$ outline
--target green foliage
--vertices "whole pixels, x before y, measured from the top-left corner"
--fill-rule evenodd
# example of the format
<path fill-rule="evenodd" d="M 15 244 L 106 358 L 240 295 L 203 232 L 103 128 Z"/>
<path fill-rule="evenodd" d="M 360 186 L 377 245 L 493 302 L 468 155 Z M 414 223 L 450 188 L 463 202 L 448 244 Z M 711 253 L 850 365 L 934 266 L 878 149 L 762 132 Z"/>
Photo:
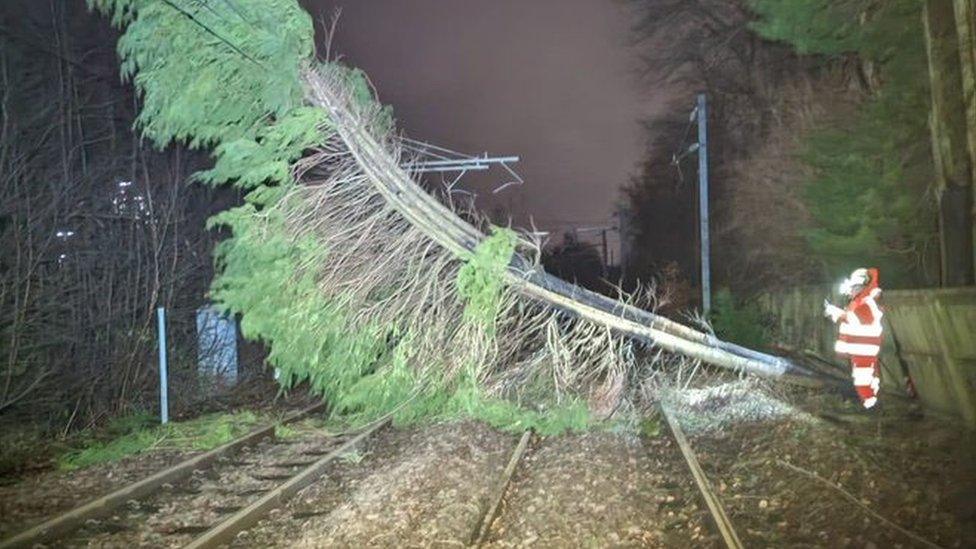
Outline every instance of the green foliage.
<path fill-rule="evenodd" d="M 926 194 L 934 172 L 931 162 L 927 121 L 929 100 L 927 65 L 921 17 L 921 3 L 914 0 L 895 0 L 881 4 L 867 0 L 802 0 L 787 3 L 768 0 L 752 0 L 752 6 L 762 18 L 753 26 L 766 38 L 788 42 L 801 53 L 832 55 L 854 53 L 873 65 L 880 75 L 882 84 L 853 117 L 838 118 L 827 123 L 806 138 L 803 159 L 814 170 L 802 197 L 817 225 L 805 235 L 813 253 L 822 260 L 827 273 L 845 272 L 868 263 L 881 267 L 889 284 L 908 285 L 925 283 L 926 273 L 919 267 L 935 236 L 934 205 Z"/>
<path fill-rule="evenodd" d="M 112 16 L 114 24 L 126 27 L 118 45 L 124 77 L 132 80 L 143 99 L 137 126 L 161 148 L 173 140 L 187 141 L 191 146 L 206 146 L 252 136 L 270 118 L 280 118 L 303 102 L 299 70 L 314 54 L 312 18 L 293 0 L 234 0 L 233 4 L 184 0 L 88 0 L 89 6 Z"/>
<path fill-rule="evenodd" d="M 780 0 L 751 0 L 751 8 L 762 17 L 751 26 L 767 39 L 787 42 L 793 45 L 800 54 L 840 54 L 858 50 L 860 39 L 857 17 L 859 11 L 868 5 L 868 0 L 861 0 L 834 2 L 799 0 L 786 5 Z"/>
<path fill-rule="evenodd" d="M 216 163 L 212 169 L 196 174 L 199 180 L 215 185 L 229 183 L 245 190 L 251 190 L 270 183 L 292 185 L 291 163 L 300 157 L 305 150 L 315 144 L 323 142 L 326 137 L 321 130 L 326 126 L 327 118 L 322 110 L 309 107 L 299 107 L 290 111 L 274 124 L 259 128 L 253 137 L 245 137 L 221 143 L 215 150 Z M 251 201 L 263 204 L 269 200 L 254 200 L 253 195 Z"/>
<path fill-rule="evenodd" d="M 230 226 L 235 236 L 217 249 L 222 275 L 214 284 L 213 297 L 228 309 L 243 313 L 241 327 L 244 337 L 262 340 L 272 349 L 267 361 L 281 370 L 280 382 L 287 387 L 304 381 L 331 403 L 333 411 L 361 423 L 393 412 L 399 425 L 429 419 L 477 418 L 501 429 L 516 431 L 532 428 L 546 434 L 585 429 L 590 418 L 584 403 L 574 402 L 530 409 L 511 402 L 485 396 L 477 383 L 474 369 L 448 379 L 443 374 L 449 365 L 433 364 L 420 369 L 412 361 L 412 336 L 392 326 L 352 329 L 341 299 L 326 300 L 311 275 L 303 274 L 302 266 L 326 260 L 329 254 L 313 242 L 304 243 L 287 240 L 278 210 L 271 210 L 258 221 L 243 208 L 222 213 L 217 220 Z M 480 307 L 471 322 L 493 321 L 502 286 L 500 269 L 509 263 L 515 235 L 499 230 L 471 256 L 467 288 Z"/>
<path fill-rule="evenodd" d="M 504 284 L 504 274 L 512 258 L 517 240 L 515 233 L 511 229 L 494 227 L 490 236 L 478 246 L 470 256 L 466 258 L 466 263 L 459 271 L 457 278 L 458 292 L 466 302 L 465 314 L 469 319 L 491 326 L 497 316 Z"/>
<path fill-rule="evenodd" d="M 258 422 L 258 417 L 249 411 L 232 414 L 215 414 L 204 416 L 190 421 L 157 425 L 155 418 L 142 414 L 118 418 L 106 428 L 106 440 L 91 440 L 81 448 L 65 454 L 59 460 L 59 468 L 66 470 L 73 470 L 101 463 L 112 462 L 136 454 L 156 449 L 205 451 L 224 444 L 245 433 Z"/>
<path fill-rule="evenodd" d="M 112 439 L 121 437 L 144 430 L 151 429 L 159 423 L 159 418 L 147 412 L 139 412 L 117 417 L 110 420 L 106 427 L 104 432 L 105 438 Z"/>
<path fill-rule="evenodd" d="M 279 424 L 275 426 L 275 438 L 283 440 L 291 440 L 299 437 L 301 433 L 295 426 L 286 424 Z"/>
<path fill-rule="evenodd" d="M 529 410 L 502 399 L 481 400 L 481 407 L 471 411 L 471 417 L 481 420 L 499 429 L 514 432 L 520 432 L 530 429 L 543 436 L 559 435 L 569 431 L 577 432 L 585 430 L 590 424 L 590 412 L 585 402 L 574 400 L 563 404 L 559 404 L 540 410 Z"/>
<path fill-rule="evenodd" d="M 366 73 L 358 68 L 349 68 L 345 73 L 345 86 L 350 90 L 354 102 L 360 105 L 368 105 L 379 109 L 379 113 L 374 116 L 375 132 L 381 135 L 386 134 L 394 128 L 395 123 L 391 106 L 384 106 L 376 104 L 374 91 Z"/>
<path fill-rule="evenodd" d="M 217 220 L 231 226 L 234 236 L 219 245 L 217 252 L 221 275 L 213 284 L 212 296 L 222 307 L 242 314 L 241 329 L 245 337 L 263 341 L 271 348 L 267 361 L 281 370 L 280 381 L 286 388 L 304 380 L 334 404 L 362 378 L 386 349 L 386 331 L 378 327 L 352 330 L 341 300 L 329 300 L 319 290 L 312 275 L 302 269 L 303 265 L 313 264 L 324 259 L 326 252 L 313 242 L 294 242 L 289 239 L 279 212 L 273 209 L 263 217 L 252 216 L 247 205 L 220 215 Z"/>
<path fill-rule="evenodd" d="M 713 297 L 713 308 L 710 319 L 714 332 L 720 338 L 753 349 L 762 349 L 768 344 L 768 335 L 765 326 L 765 318 L 758 306 L 753 302 L 745 302 L 736 300 L 728 288 L 722 288 Z"/>
<path fill-rule="evenodd" d="M 485 396 L 472 373 L 467 372 L 461 378 L 456 389 L 447 400 L 440 416 L 447 418 L 471 417 L 483 421 L 492 426 L 506 431 L 519 432 L 531 429 L 543 435 L 553 435 L 571 431 L 582 431 L 589 425 L 590 417 L 589 410 L 585 403 L 578 400 L 570 400 L 560 403 L 550 402 L 551 394 L 547 399 L 535 402 L 535 407 L 531 409 L 505 399 Z"/>

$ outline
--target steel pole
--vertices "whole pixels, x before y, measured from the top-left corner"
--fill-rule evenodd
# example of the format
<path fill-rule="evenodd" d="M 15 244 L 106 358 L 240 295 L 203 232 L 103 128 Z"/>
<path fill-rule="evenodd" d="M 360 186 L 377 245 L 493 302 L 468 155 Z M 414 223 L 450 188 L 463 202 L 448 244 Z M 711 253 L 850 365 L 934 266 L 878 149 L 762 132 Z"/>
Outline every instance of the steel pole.
<path fill-rule="evenodd" d="M 607 229 L 604 228 L 601 232 L 603 252 L 604 276 L 608 274 L 610 265 L 607 233 Z"/>
<path fill-rule="evenodd" d="M 167 356 L 165 310 L 162 306 L 157 308 L 159 351 L 160 408 L 160 416 L 162 425 L 168 423 L 168 379 Z"/>
<path fill-rule="evenodd" d="M 705 315 L 709 314 L 711 307 L 710 253 L 709 222 L 708 182 L 707 116 L 707 103 L 705 93 L 699 93 L 697 100 L 698 126 L 699 191 L 699 201 L 701 273 L 702 308 Z"/>

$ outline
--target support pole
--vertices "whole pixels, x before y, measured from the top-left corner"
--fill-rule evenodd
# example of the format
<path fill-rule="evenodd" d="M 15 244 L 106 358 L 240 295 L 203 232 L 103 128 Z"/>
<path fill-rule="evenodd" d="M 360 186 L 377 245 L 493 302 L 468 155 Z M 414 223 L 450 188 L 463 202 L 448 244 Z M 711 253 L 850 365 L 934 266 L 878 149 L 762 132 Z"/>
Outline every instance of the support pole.
<path fill-rule="evenodd" d="M 167 351 L 166 333 L 165 310 L 162 306 L 157 308 L 159 350 L 159 369 L 160 391 L 160 416 L 162 425 L 168 423 L 168 386 Z"/>
<path fill-rule="evenodd" d="M 609 272 L 610 263 L 607 233 L 607 229 L 605 227 L 601 232 L 601 239 L 603 251 L 603 266 L 604 264 L 603 272 L 604 276 L 607 276 Z"/>
<path fill-rule="evenodd" d="M 702 308 L 705 315 L 709 314 L 711 306 L 710 253 L 709 222 L 708 181 L 707 117 L 707 105 L 705 93 L 699 93 L 697 100 L 698 128 L 699 189 L 699 201 L 701 273 Z"/>

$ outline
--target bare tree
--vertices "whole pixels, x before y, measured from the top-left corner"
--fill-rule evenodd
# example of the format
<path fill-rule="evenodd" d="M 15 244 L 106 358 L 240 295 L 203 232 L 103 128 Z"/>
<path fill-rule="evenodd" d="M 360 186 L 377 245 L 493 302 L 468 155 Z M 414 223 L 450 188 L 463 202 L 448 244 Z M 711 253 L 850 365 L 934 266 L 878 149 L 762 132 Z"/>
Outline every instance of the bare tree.
<path fill-rule="evenodd" d="M 174 309 L 174 336 L 185 357 L 176 352 L 175 375 L 185 377 L 193 358 L 189 341 L 193 336 L 192 311 L 203 301 L 211 270 L 210 257 L 213 237 L 203 229 L 214 193 L 188 184 L 189 175 L 200 165 L 201 157 L 176 147 L 153 152 L 131 130 L 137 98 L 118 78 L 113 36 L 105 36 L 105 23 L 88 13 L 83 0 L 66 2 L 8 2 L 0 26 L 0 254 L 0 412 L 4 419 L 29 418 L 40 422 L 56 421 L 65 429 L 132 407 L 150 407 L 156 374 L 153 311 L 158 304 Z"/>
<path fill-rule="evenodd" d="M 973 197 L 972 168 L 967 139 L 967 122 L 961 114 L 966 112 L 961 61 L 967 58 L 959 54 L 962 50 L 952 4 L 943 0 L 935 1 L 925 1 L 923 14 L 932 102 L 932 112 L 930 123 L 939 207 L 940 242 L 942 263 L 942 284 L 947 287 L 974 284 Z"/>
<path fill-rule="evenodd" d="M 745 291 L 815 278 L 820 273 L 805 250 L 802 233 L 811 220 L 800 198 L 804 171 L 798 156 L 797 132 L 810 127 L 812 118 L 820 114 L 818 95 L 841 101 L 849 101 L 845 94 L 864 94 L 869 84 L 864 68 L 856 58 L 843 57 L 829 64 L 818 59 L 798 56 L 790 47 L 764 40 L 749 27 L 754 17 L 744 0 L 630 0 L 641 16 L 634 28 L 634 39 L 644 52 L 644 76 L 649 86 L 669 85 L 685 92 L 671 107 L 670 113 L 646 124 L 650 143 L 645 163 L 628 192 L 631 207 L 645 231 L 634 245 L 654 257 L 643 261 L 645 271 L 676 260 L 684 272 L 697 272 L 695 252 L 687 243 L 696 241 L 694 204 L 697 166 L 687 148 L 696 139 L 687 137 L 688 113 L 694 104 L 694 92 L 706 91 L 710 105 L 709 138 L 715 271 L 718 284 Z M 683 231 L 682 249 L 669 249 L 661 232 Z"/>

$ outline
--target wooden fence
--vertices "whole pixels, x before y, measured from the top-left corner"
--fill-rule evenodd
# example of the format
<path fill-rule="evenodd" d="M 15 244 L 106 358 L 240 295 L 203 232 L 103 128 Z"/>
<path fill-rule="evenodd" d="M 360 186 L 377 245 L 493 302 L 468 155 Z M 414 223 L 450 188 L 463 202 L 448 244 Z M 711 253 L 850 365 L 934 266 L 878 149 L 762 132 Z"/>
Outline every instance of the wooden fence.
<path fill-rule="evenodd" d="M 919 398 L 927 408 L 963 419 L 968 426 L 976 429 L 976 287 L 963 288 L 885 291 L 880 301 L 884 311 L 885 339 L 881 354 L 882 366 L 882 399 L 885 391 L 904 391 L 903 372 L 908 371 L 914 381 Z M 831 296 L 831 289 L 806 287 L 784 293 L 763 295 L 759 300 L 760 307 L 774 320 L 775 341 L 801 349 L 809 349 L 840 364 L 832 351 L 836 328 L 822 316 L 823 300 Z M 835 304 L 843 304 L 834 296 Z"/>

